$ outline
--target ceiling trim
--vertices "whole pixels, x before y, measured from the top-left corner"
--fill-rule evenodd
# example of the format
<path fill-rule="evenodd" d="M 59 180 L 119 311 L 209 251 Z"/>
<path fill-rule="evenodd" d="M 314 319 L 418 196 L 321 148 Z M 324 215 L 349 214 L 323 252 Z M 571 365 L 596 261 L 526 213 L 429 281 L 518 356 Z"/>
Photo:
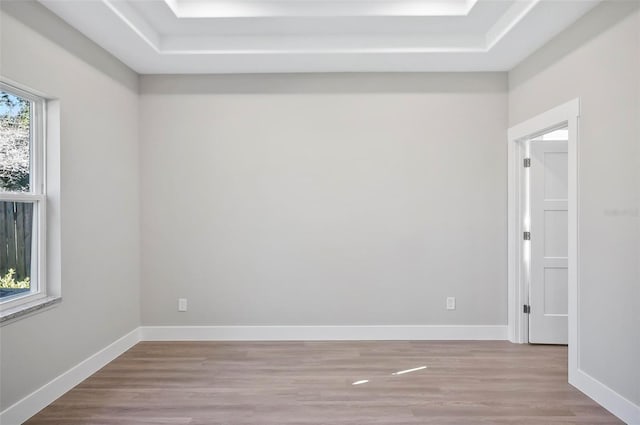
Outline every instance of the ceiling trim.
<path fill-rule="evenodd" d="M 140 38 L 156 52 L 161 54 L 160 43 L 161 37 L 142 17 L 125 2 L 120 2 L 116 5 L 113 1 L 107 0 L 101 0 L 108 8 Z"/>
<path fill-rule="evenodd" d="M 352 0 L 208 0 L 163 0 L 177 18 L 206 18 L 271 17 L 309 17 L 368 16 L 467 16 L 479 0 L 443 0 L 435 1 L 413 0 L 376 0 L 370 1 Z"/>
<path fill-rule="evenodd" d="M 487 32 L 485 38 L 485 50 L 489 51 L 513 29 L 541 0 L 521 0 L 514 3 L 506 12 Z"/>

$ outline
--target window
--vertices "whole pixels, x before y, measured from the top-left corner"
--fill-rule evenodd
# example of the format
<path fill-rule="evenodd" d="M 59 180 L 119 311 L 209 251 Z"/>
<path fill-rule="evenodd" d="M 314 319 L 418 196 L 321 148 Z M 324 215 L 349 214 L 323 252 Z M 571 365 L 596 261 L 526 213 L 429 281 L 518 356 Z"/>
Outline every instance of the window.
<path fill-rule="evenodd" d="M 46 202 L 44 158 L 44 99 L 0 82 L 0 310 L 4 316 L 6 312 L 18 311 L 47 296 L 45 273 Z"/>

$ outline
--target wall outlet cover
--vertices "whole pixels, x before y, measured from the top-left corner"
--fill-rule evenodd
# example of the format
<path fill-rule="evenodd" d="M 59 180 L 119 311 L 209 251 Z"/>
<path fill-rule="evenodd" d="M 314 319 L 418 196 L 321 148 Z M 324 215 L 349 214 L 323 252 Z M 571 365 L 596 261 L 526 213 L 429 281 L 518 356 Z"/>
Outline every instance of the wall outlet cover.
<path fill-rule="evenodd" d="M 456 302 L 455 297 L 447 297 L 446 300 L 446 309 L 449 310 L 455 310 L 456 306 Z"/>
<path fill-rule="evenodd" d="M 183 312 L 187 311 L 187 299 L 185 298 L 179 298 L 178 301 L 178 311 Z"/>

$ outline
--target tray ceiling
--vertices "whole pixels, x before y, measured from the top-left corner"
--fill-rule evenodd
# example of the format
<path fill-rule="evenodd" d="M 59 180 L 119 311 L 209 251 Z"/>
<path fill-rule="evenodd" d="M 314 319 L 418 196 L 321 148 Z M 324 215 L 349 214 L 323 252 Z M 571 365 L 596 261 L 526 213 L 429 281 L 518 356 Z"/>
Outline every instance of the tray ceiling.
<path fill-rule="evenodd" d="M 141 74 L 186 73 L 329 72 L 507 71 L 592 8 L 599 1 L 516 0 L 223 0 L 40 0 L 42 4 Z"/>

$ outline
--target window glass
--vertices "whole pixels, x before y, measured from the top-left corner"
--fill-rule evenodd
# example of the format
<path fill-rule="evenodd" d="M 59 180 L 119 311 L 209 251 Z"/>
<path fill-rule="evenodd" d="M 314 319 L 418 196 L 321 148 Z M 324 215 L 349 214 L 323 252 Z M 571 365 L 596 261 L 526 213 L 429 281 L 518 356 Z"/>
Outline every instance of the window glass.
<path fill-rule="evenodd" d="M 0 191 L 21 192 L 30 192 L 31 157 L 30 153 L 31 127 L 31 102 L 20 97 L 4 91 L 0 91 Z"/>
<path fill-rule="evenodd" d="M 0 201 L 0 298 L 8 297 L 31 291 L 33 241 L 34 213 L 34 202 L 20 202 Z"/>
<path fill-rule="evenodd" d="M 34 130 L 33 115 L 33 102 L 3 89 L 0 93 L 0 298 L 3 302 L 11 297 L 19 297 L 37 292 L 36 272 L 38 265 L 38 251 L 37 247 L 38 223 L 37 219 L 39 200 L 33 190 L 33 166 L 32 143 Z"/>

